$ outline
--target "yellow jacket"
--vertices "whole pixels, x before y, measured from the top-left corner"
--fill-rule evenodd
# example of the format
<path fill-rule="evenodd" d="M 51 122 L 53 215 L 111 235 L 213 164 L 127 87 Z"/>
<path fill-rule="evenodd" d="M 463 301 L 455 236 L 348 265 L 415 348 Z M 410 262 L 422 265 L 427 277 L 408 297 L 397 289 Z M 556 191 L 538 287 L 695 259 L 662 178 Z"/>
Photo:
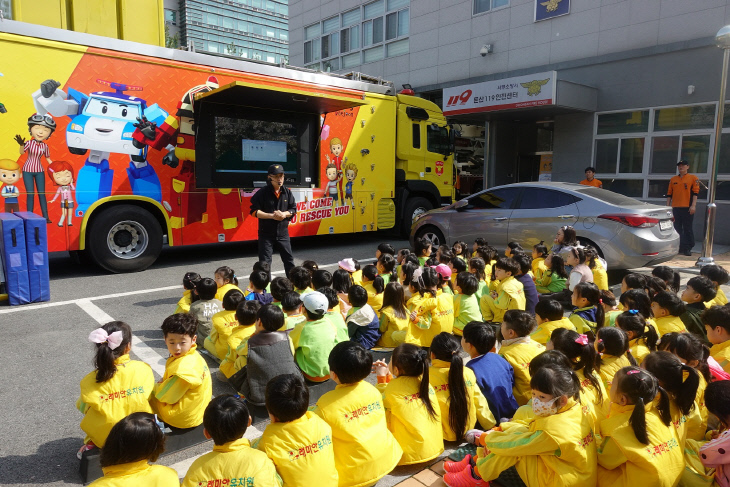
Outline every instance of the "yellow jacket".
<path fill-rule="evenodd" d="M 418 393 L 421 377 L 402 376 L 393 379 L 388 383 L 378 383 L 378 389 L 382 390 L 388 428 L 393 434 L 403 450 L 403 455 L 398 465 L 407 465 L 425 462 L 437 458 L 444 450 L 440 411 L 434 389 L 429 384 L 429 398 L 435 410 L 435 417 L 431 418 Z"/>
<path fill-rule="evenodd" d="M 237 286 L 233 284 L 229 283 L 230 284 L 225 284 L 217 289 L 216 296 L 215 294 L 215 299 L 217 299 L 222 302 L 223 298 L 228 291 L 232 290 L 236 290 L 240 291 L 243 295 L 243 291 Z"/>
<path fill-rule="evenodd" d="M 353 285 L 362 285 L 362 270 L 357 270 L 351 274 Z"/>
<path fill-rule="evenodd" d="M 487 300 L 492 299 L 496 310 L 491 321 L 496 322 L 502 322 L 504 314 L 507 310 L 516 309 L 524 310 L 526 305 L 526 298 L 524 294 L 524 287 L 522 283 L 512 276 L 509 276 L 498 283 L 496 291 L 498 295 L 496 299 L 492 298 L 488 293 L 483 294 L 480 303 L 480 310 L 483 316 L 488 316 L 491 312 L 487 304 Z"/>
<path fill-rule="evenodd" d="M 430 346 L 434 336 L 442 332 L 452 333 L 453 329 L 453 301 L 451 296 L 443 293 L 437 295 L 435 298 L 428 292 L 424 297 L 417 293 L 409 300 L 407 305 L 409 312 L 415 311 L 418 314 L 416 323 L 409 321 L 405 342 L 415 344 L 422 347 L 428 347 Z"/>
<path fill-rule="evenodd" d="M 668 333 L 673 332 L 681 333 L 687 331 L 685 326 L 680 317 L 671 315 L 659 318 L 654 318 L 658 334 L 660 337 Z"/>
<path fill-rule="evenodd" d="M 534 280 L 541 279 L 542 276 L 547 269 L 545 263 L 545 258 L 539 257 L 541 258 L 533 259 L 531 267 L 532 267 L 532 271 L 534 276 Z"/>
<path fill-rule="evenodd" d="M 80 382 L 80 395 L 75 406 L 85 415 L 80 424 L 81 428 L 87 435 L 86 441 L 92 440 L 99 448 L 103 446 L 112 427 L 123 418 L 135 412 L 153 412 L 150 404 L 150 400 L 155 384 L 154 376 L 151 368 L 144 362 L 133 360 L 127 354 L 119 357 L 114 362 L 117 367 L 116 374 L 109 380 L 102 383 L 96 383 L 96 370 L 88 374 Z"/>
<path fill-rule="evenodd" d="M 718 306 L 723 306 L 728 303 L 728 299 L 723 290 L 718 286 L 716 290 L 717 292 L 716 297 L 711 300 L 704 303 L 707 308 L 717 305 Z"/>
<path fill-rule="evenodd" d="M 380 311 L 380 330 L 382 334 L 377 344 L 382 347 L 395 347 L 399 344 L 392 339 L 393 332 L 407 330 L 409 321 L 407 314 L 405 318 L 399 318 L 395 316 L 394 311 L 392 307 L 388 307 Z"/>
<path fill-rule="evenodd" d="M 595 268 L 591 269 L 593 276 L 593 281 L 600 290 L 608 290 L 609 286 L 607 272 L 603 267 L 602 263 L 598 260 L 596 260 Z"/>
<path fill-rule="evenodd" d="M 183 313 L 189 313 L 190 307 L 192 301 L 191 290 L 184 290 L 183 294 L 181 298 L 178 302 L 174 314 Z"/>
<path fill-rule="evenodd" d="M 376 312 L 382 308 L 383 300 L 383 293 L 377 293 L 373 286 L 373 282 L 362 283 L 362 287 L 367 291 L 368 297 L 368 303 Z"/>
<path fill-rule="evenodd" d="M 386 421 L 382 395 L 374 386 L 364 381 L 351 384 L 340 384 L 333 390 L 320 397 L 314 410 L 332 429 L 335 464 L 339 478 L 339 485 L 343 487 L 357 487 L 371 485 L 394 469 L 400 461 L 403 451 L 393 435 L 388 429 Z"/>
<path fill-rule="evenodd" d="M 687 438 L 699 441 L 704 440 L 707 429 L 709 413 L 704 402 L 704 395 L 707 383 L 704 377 L 698 370 L 699 382 L 693 410 L 690 413 L 687 424 Z M 687 373 L 684 374 L 686 379 Z"/>
<path fill-rule="evenodd" d="M 197 351 L 195 343 L 187 353 L 179 357 L 171 357 L 167 359 L 165 373 L 161 382 L 155 385 L 155 395 L 153 401 L 153 407 L 163 422 L 178 428 L 191 428 L 202 424 L 204 411 L 212 398 L 212 383 L 209 369 L 204 358 Z"/>
<path fill-rule="evenodd" d="M 332 430 L 322 419 L 311 411 L 307 411 L 304 416 L 287 423 L 276 422 L 268 424 L 256 447 L 265 453 L 274 463 L 285 487 L 303 486 L 338 487 L 338 476 L 335 464 L 332 435 Z"/>
<path fill-rule="evenodd" d="M 203 455 L 195 460 L 190 467 L 182 483 L 182 487 L 197 487 L 203 485 L 234 485 L 258 487 L 270 487 L 281 486 L 282 482 L 272 461 L 262 452 L 251 448 L 248 440 L 243 438 L 220 445 L 214 445 L 213 451 Z"/>
<path fill-rule="evenodd" d="M 601 359 L 601 364 L 599 373 L 600 377 L 604 384 L 606 391 L 610 393 L 611 387 L 615 375 L 621 368 L 632 366 L 625 354 L 619 357 L 606 354 L 602 354 Z"/>
<path fill-rule="evenodd" d="M 730 373 L 730 340 L 712 346 L 710 350 L 710 354 L 718 363 L 723 369 L 726 373 Z"/>
<path fill-rule="evenodd" d="M 544 345 L 550 340 L 552 332 L 556 329 L 563 328 L 575 331 L 575 327 L 572 321 L 566 317 L 563 317 L 559 320 L 544 322 L 537 326 L 530 336 L 532 340 Z"/>
<path fill-rule="evenodd" d="M 255 325 L 241 326 L 240 325 L 233 328 L 231 333 L 227 341 L 227 352 L 223 360 L 220 365 L 220 370 L 228 379 L 238 370 L 235 366 L 235 363 L 238 358 L 237 350 L 241 343 L 248 340 L 255 332 Z"/>
<path fill-rule="evenodd" d="M 429 383 L 434 388 L 440 409 L 443 434 L 444 440 L 449 441 L 461 440 L 463 432 L 458 435 L 454 432 L 449 424 L 449 384 L 448 379 L 451 363 L 445 361 L 434 359 L 429 372 Z M 493 427 L 496 423 L 487 401 L 477 384 L 474 372 L 467 367 L 463 367 L 463 374 L 467 392 L 467 400 L 469 404 L 468 419 L 466 423 L 467 430 L 472 429 L 478 420 L 483 429 L 487 430 Z"/>
<path fill-rule="evenodd" d="M 179 479 L 176 471 L 168 467 L 160 465 L 149 465 L 145 459 L 137 462 L 122 464 L 103 468 L 104 477 L 98 479 L 89 485 L 92 487 L 125 487 L 131 486 L 140 487 L 179 487 Z"/>
<path fill-rule="evenodd" d="M 643 338 L 637 338 L 629 342 L 630 346 L 630 350 L 632 355 L 636 360 L 638 365 L 642 364 L 645 358 L 651 352 L 646 344 L 646 340 Z"/>
<path fill-rule="evenodd" d="M 573 487 L 595 486 L 597 481 L 596 462 L 596 442 L 591 426 L 591 419 L 573 398 L 555 414 L 545 417 L 537 417 L 526 427 L 517 425 L 506 432 L 494 432 L 488 435 L 482 435 L 480 441 L 484 446 L 484 456 L 480 455 L 476 461 L 478 473 L 487 481 L 496 479 L 502 471 L 514 466 L 521 479 L 525 480 L 528 486 Z"/>
<path fill-rule="evenodd" d="M 513 388 L 513 394 L 519 406 L 526 404 L 531 398 L 531 394 L 529 364 L 534 357 L 545 351 L 545 347 L 539 343 L 534 341 L 529 337 L 521 337 L 507 344 L 508 340 L 503 341 L 502 346 L 498 353 L 513 367 L 515 380 L 515 384 Z"/>
<path fill-rule="evenodd" d="M 587 379 L 583 370 L 575 370 L 576 374 L 579 378 L 581 382 L 581 389 L 580 393 L 581 405 L 584 407 L 590 407 L 590 414 L 593 421 L 593 430 L 598 435 L 600 422 L 608 416 L 608 408 L 610 404 L 610 400 L 609 395 L 600 377 L 594 373 L 594 377 L 597 379 L 598 387 L 598 391 L 593 385 L 590 380 Z"/>
<path fill-rule="evenodd" d="M 601 423 L 602 439 L 598 449 L 598 485 L 609 487 L 672 487 L 677 485 L 684 469 L 683 448 L 671 427 L 664 425 L 653 403 L 645 406 L 646 427 L 649 444 L 646 445 L 638 441 L 629 421 L 635 405 L 621 406 L 612 402 L 610 416 Z"/>
<path fill-rule="evenodd" d="M 210 336 L 205 341 L 204 345 L 205 349 L 214 354 L 218 359 L 223 360 L 226 356 L 228 352 L 228 339 L 231 335 L 234 329 L 239 326 L 235 316 L 236 311 L 221 310 L 212 316 L 212 330 Z"/>

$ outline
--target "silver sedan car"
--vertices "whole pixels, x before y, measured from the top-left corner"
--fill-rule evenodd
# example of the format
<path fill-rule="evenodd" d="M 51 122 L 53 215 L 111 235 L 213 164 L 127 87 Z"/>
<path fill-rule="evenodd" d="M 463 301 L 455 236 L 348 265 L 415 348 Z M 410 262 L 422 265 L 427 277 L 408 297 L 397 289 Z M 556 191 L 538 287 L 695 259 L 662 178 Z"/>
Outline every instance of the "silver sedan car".
<path fill-rule="evenodd" d="M 673 227 L 672 208 L 645 203 L 607 190 L 578 184 L 554 182 L 533 182 L 499 186 L 477 193 L 443 208 L 432 210 L 415 218 L 410 235 L 412 245 L 415 238 L 427 237 L 435 243 L 452 244 L 456 241 L 465 241 L 470 247 L 476 238 L 482 237 L 502 252 L 508 242 L 517 241 L 530 252 L 533 246 L 543 240 L 550 249 L 559 227 L 569 225 L 575 228 L 580 244 L 593 246 L 607 262 L 609 269 L 630 269 L 665 262 L 678 254 L 679 236 Z"/>

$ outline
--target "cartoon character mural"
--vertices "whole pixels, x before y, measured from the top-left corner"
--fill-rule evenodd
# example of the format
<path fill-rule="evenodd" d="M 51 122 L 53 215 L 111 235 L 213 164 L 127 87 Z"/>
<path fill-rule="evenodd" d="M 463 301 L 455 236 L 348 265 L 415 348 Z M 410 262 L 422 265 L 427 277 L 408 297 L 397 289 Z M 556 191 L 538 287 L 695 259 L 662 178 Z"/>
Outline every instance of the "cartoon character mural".
<path fill-rule="evenodd" d="M 3 185 L 0 192 L 4 200 L 4 211 L 10 213 L 20 211 L 18 200 L 20 193 L 15 184 L 21 177 L 22 172 L 18 163 L 9 159 L 0 159 L 0 181 Z"/>
<path fill-rule="evenodd" d="M 323 194 L 323 198 L 332 198 L 332 206 L 338 206 L 338 185 L 341 181 L 341 174 L 335 164 L 330 162 L 326 167 L 326 174 L 328 182 L 325 186 Z"/>
<path fill-rule="evenodd" d="M 330 141 L 330 151 L 333 157 L 331 159 L 329 154 L 325 154 L 328 164 L 334 164 L 338 174 L 338 192 L 340 196 L 340 199 L 344 200 L 342 189 L 342 165 L 347 163 L 347 156 L 343 159 L 341 156 L 343 152 L 343 144 L 340 138 L 334 136 Z"/>
<path fill-rule="evenodd" d="M 163 157 L 163 163 L 173 168 L 181 164 L 180 173 L 172 178 L 168 199 L 164 204 L 170 215 L 171 228 L 180 228 L 193 223 L 207 221 L 207 189 L 197 188 L 195 182 L 195 149 L 194 94 L 212 91 L 220 86 L 215 76 L 209 76 L 205 84 L 194 86 L 185 93 L 178 105 L 176 114 L 168 116 L 160 125 L 143 117 L 138 120 L 133 136 L 135 147 L 151 147 L 157 150 L 162 150 L 174 142 L 176 146 Z M 217 189 L 214 195 L 218 214 L 224 229 L 236 228 L 242 220 L 240 192 L 229 189 Z"/>
<path fill-rule="evenodd" d="M 60 196 L 61 217 L 58 223 L 59 228 L 63 226 L 64 221 L 67 216 L 67 225 L 72 227 L 72 222 L 74 202 L 71 191 L 75 190 L 74 181 L 74 169 L 67 161 L 53 161 L 46 170 L 52 182 L 58 187 L 56 193 L 50 203 L 54 203 Z"/>
<path fill-rule="evenodd" d="M 146 159 L 147 149 L 136 147 L 131 140 L 136 119 L 143 116 L 152 121 L 162 122 L 168 114 L 156 104 L 148 106 L 146 100 L 124 93 L 142 91 L 142 87 L 129 85 L 97 79 L 97 83 L 115 90 L 95 92 L 86 95 L 68 86 L 68 94 L 60 89 L 60 83 L 50 79 L 41 83 L 41 88 L 31 95 L 37 112 L 43 115 L 50 114 L 56 117 L 68 116 L 71 120 L 66 129 L 66 140 L 69 151 L 76 155 L 88 155 L 83 166 L 78 172 L 76 179 L 77 216 L 83 216 L 90 205 L 101 199 L 111 195 L 114 170 L 109 167 L 110 153 L 129 155 L 130 159 L 127 175 L 133 194 L 148 197 L 161 203 L 161 188 L 158 176 Z"/>
<path fill-rule="evenodd" d="M 48 213 L 45 191 L 45 171 L 41 160 L 44 156 L 49 164 L 52 163 L 49 147 L 45 141 L 50 138 L 56 128 L 56 123 L 51 115 L 35 113 L 29 117 L 27 123 L 31 138 L 27 141 L 20 135 L 15 135 L 15 141 L 20 145 L 19 154 L 29 153 L 23 167 L 23 180 L 26 192 L 26 199 L 27 211 L 34 212 L 35 194 L 37 190 L 42 215 L 47 223 L 51 223 Z"/>
<path fill-rule="evenodd" d="M 345 200 L 349 199 L 353 210 L 355 207 L 353 196 L 353 184 L 356 179 L 358 172 L 357 166 L 353 163 L 347 163 L 344 168 L 344 174 L 347 181 L 345 185 L 345 194 L 343 200 L 343 205 L 347 204 Z"/>

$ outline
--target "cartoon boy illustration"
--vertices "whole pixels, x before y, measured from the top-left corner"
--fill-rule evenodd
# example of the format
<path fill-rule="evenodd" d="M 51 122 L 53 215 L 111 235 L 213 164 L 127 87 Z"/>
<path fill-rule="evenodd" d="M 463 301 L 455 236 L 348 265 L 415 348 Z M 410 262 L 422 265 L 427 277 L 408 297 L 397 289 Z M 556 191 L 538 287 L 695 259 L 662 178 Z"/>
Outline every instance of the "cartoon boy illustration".
<path fill-rule="evenodd" d="M 344 201 L 342 189 L 342 165 L 347 163 L 347 157 L 343 158 L 340 156 L 343 152 L 343 146 L 342 142 L 339 138 L 335 137 L 330 140 L 330 150 L 333 156 L 331 160 L 327 153 L 326 158 L 329 164 L 334 164 L 336 168 L 339 178 L 339 194 L 342 200 Z"/>
<path fill-rule="evenodd" d="M 4 200 L 4 211 L 8 213 L 16 212 L 20 211 L 18 199 L 20 193 L 17 187 L 14 185 L 21 177 L 22 172 L 19 165 L 15 161 L 8 159 L 0 159 L 0 180 L 3 184 L 2 188 L 0 192 Z"/>
<path fill-rule="evenodd" d="M 34 212 L 34 197 L 37 189 L 42 215 L 48 223 L 52 223 L 48 216 L 45 189 L 45 174 L 41 159 L 44 155 L 49 164 L 53 162 L 50 157 L 49 147 L 45 142 L 53 133 L 56 128 L 56 123 L 51 115 L 40 115 L 36 113 L 29 117 L 27 123 L 31 138 L 27 141 L 19 135 L 16 135 L 14 140 L 20 145 L 19 154 L 28 153 L 27 159 L 23 166 L 23 180 L 26 192 L 27 211 Z"/>
<path fill-rule="evenodd" d="M 345 177 L 347 181 L 345 188 L 345 195 L 343 199 L 343 204 L 345 204 L 345 199 L 349 199 L 353 209 L 355 208 L 354 203 L 352 189 L 353 191 L 353 184 L 357 176 L 358 172 L 357 166 L 353 163 L 347 163 L 344 168 Z"/>
<path fill-rule="evenodd" d="M 48 176 L 58 188 L 54 197 L 50 202 L 54 203 L 60 196 L 61 216 L 57 226 L 62 227 L 67 215 L 68 220 L 67 225 L 72 227 L 72 222 L 74 202 L 71 191 L 75 190 L 74 181 L 74 171 L 72 166 L 66 161 L 56 161 L 51 163 L 47 169 Z"/>
<path fill-rule="evenodd" d="M 337 206 L 338 198 L 338 183 L 341 189 L 341 185 L 342 179 L 340 173 L 334 163 L 329 163 L 326 167 L 326 175 L 329 181 L 325 186 L 324 193 L 325 197 L 331 197 L 333 201 L 333 206 Z"/>

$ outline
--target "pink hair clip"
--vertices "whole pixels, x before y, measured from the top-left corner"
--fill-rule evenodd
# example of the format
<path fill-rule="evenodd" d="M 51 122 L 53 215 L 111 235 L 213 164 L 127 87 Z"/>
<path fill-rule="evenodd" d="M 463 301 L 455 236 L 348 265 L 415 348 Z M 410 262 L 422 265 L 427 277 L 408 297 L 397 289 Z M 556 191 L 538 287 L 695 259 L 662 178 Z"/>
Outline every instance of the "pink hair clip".
<path fill-rule="evenodd" d="M 578 338 L 574 339 L 577 344 L 584 345 L 582 346 L 588 345 L 589 341 L 588 336 L 584 334 L 580 334 Z"/>
<path fill-rule="evenodd" d="M 629 371 L 628 370 L 626 374 L 629 375 L 637 374 L 641 372 L 639 371 L 641 370 L 633 369 Z"/>

